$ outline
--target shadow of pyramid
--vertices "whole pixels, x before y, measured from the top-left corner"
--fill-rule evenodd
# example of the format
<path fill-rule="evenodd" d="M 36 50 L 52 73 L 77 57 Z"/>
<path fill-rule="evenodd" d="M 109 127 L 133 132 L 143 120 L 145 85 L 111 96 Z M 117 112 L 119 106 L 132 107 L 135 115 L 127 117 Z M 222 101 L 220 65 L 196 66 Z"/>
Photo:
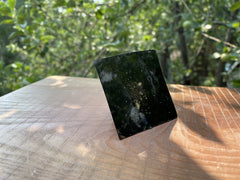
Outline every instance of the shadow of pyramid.
<path fill-rule="evenodd" d="M 151 179 L 156 178 L 156 175 L 160 179 L 196 179 L 203 180 L 201 179 L 210 180 L 216 179 L 207 172 L 193 159 L 187 154 L 183 147 L 179 145 L 170 138 L 171 134 L 174 130 L 174 127 L 177 121 L 178 120 L 173 120 L 166 123 L 158 126 L 150 130 L 147 130 L 147 132 L 141 133 L 129 138 L 131 140 L 129 143 L 131 151 L 137 155 L 145 153 L 147 157 L 145 166 L 144 179 Z M 128 137 L 126 140 L 128 141 Z"/>

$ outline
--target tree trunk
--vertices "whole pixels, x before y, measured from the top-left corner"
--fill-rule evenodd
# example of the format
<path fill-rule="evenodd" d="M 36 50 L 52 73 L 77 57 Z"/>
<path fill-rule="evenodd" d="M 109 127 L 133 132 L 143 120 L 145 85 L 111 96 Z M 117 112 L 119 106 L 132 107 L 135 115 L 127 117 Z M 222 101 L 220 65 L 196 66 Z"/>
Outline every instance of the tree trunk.
<path fill-rule="evenodd" d="M 171 72 L 169 66 L 170 68 L 170 55 L 168 46 L 165 47 L 163 52 L 161 52 L 160 57 L 160 63 L 163 75 L 165 79 L 168 79 L 166 80 L 170 82 L 172 81 L 171 76 Z"/>
<path fill-rule="evenodd" d="M 223 81 L 223 78 L 222 73 L 224 72 L 225 64 L 224 62 L 220 61 L 219 62 L 217 70 L 216 85 L 221 87 L 225 87 L 226 86 L 226 82 Z"/>
<path fill-rule="evenodd" d="M 180 48 L 182 60 L 185 67 L 187 70 L 189 67 L 188 52 L 187 48 L 186 41 L 184 33 L 184 29 L 181 25 L 177 30 L 178 32 L 180 47 L 178 48 Z M 182 18 L 181 16 L 182 10 L 178 2 L 175 2 L 175 13 L 176 17 L 175 22 L 178 27 L 179 22 L 181 22 L 181 18 Z M 185 75 L 184 74 L 184 79 L 182 80 L 184 80 L 183 84 L 188 85 L 190 84 L 190 78 Z"/>

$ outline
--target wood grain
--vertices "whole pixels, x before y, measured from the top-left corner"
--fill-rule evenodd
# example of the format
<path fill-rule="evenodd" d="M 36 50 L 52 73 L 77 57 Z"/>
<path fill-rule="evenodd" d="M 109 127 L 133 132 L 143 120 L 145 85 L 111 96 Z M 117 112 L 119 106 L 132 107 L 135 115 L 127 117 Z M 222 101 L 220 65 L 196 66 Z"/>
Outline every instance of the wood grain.
<path fill-rule="evenodd" d="M 200 87 L 176 85 L 168 86 L 178 114 L 178 119 L 169 122 L 121 141 L 118 139 L 107 103 L 100 83 L 98 79 L 77 78 L 58 76 L 52 76 L 4 96 L 0 97 L 0 179 L 79 179 L 130 180 L 189 179 L 240 179 L 240 89 Z"/>

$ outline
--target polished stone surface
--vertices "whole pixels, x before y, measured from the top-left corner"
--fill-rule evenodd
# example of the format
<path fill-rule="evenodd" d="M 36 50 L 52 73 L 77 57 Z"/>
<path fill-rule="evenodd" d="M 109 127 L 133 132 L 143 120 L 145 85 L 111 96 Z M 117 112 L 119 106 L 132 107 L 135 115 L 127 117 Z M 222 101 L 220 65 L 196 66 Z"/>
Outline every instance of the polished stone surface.
<path fill-rule="evenodd" d="M 95 62 L 95 65 L 107 99 L 120 140 L 130 136 L 158 125 L 164 123 L 177 117 L 176 111 L 162 74 L 157 55 L 155 50 L 146 50 L 148 51 L 143 51 L 128 53 L 102 59 Z"/>

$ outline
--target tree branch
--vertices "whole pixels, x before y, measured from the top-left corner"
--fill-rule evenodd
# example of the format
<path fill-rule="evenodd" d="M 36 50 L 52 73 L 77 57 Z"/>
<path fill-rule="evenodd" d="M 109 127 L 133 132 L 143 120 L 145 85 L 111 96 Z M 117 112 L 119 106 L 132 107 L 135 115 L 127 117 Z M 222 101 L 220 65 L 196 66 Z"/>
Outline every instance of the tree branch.
<path fill-rule="evenodd" d="M 136 4 L 131 8 L 133 9 L 131 9 L 126 13 L 129 14 L 133 14 L 142 4 L 146 2 L 146 0 L 142 0 L 142 1 Z"/>
<path fill-rule="evenodd" d="M 116 18 L 122 17 L 127 15 L 128 16 L 134 13 L 140 6 L 146 2 L 146 0 L 142 0 L 142 1 L 136 4 L 134 4 L 132 8 L 125 13 L 117 16 Z"/>
<path fill-rule="evenodd" d="M 203 47 L 204 41 L 204 39 L 203 39 L 199 48 L 194 58 L 194 60 L 190 65 L 189 69 L 192 69 L 197 61 L 198 59 L 197 58 L 199 55 Z"/>
<path fill-rule="evenodd" d="M 184 0 L 181 0 L 185 7 L 192 16 L 193 13 L 192 12 Z"/>
<path fill-rule="evenodd" d="M 201 34 L 205 37 L 207 38 L 215 41 L 221 43 L 221 42 L 230 47 L 237 48 L 239 47 L 235 45 L 225 41 L 223 41 L 217 38 L 202 32 Z"/>
<path fill-rule="evenodd" d="M 218 25 L 222 25 L 226 27 L 228 27 L 226 23 L 219 21 L 212 21 L 212 24 Z"/>
<path fill-rule="evenodd" d="M 90 68 L 87 68 L 83 75 L 83 77 L 87 77 L 87 76 L 90 72 L 93 67 L 94 60 L 89 67 Z M 105 54 L 106 48 L 103 48 L 100 52 L 96 57 L 95 60 L 99 59 L 103 54 L 104 52 Z"/>

